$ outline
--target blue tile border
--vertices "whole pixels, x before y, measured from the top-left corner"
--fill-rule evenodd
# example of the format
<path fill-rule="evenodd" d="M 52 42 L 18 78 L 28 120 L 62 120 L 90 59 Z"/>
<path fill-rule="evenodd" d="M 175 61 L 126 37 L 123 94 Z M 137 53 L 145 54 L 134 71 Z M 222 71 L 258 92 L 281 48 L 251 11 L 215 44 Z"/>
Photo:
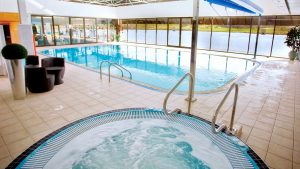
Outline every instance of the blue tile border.
<path fill-rule="evenodd" d="M 188 127 L 195 128 L 196 123 L 204 122 L 205 126 L 210 128 L 210 122 L 197 116 L 184 113 L 173 115 L 165 115 L 160 109 L 138 108 L 127 108 L 125 109 L 121 109 L 108 111 L 90 116 L 76 121 L 69 124 L 53 132 L 31 146 L 15 159 L 7 167 L 7 169 L 16 168 L 23 168 L 22 166 L 30 156 L 36 152 L 39 148 L 43 147 L 44 144 L 48 144 L 53 138 L 57 138 L 66 131 L 73 127 L 81 124 L 90 120 L 103 117 L 103 120 L 105 115 L 111 117 L 115 116 L 113 113 L 117 114 L 122 113 L 126 115 L 125 119 L 132 118 L 139 118 L 132 112 L 137 111 L 142 111 L 142 117 L 147 116 L 147 118 L 151 118 L 156 115 L 165 119 L 171 119 L 172 121 L 175 119 L 180 118 L 178 123 L 182 123 L 192 125 Z M 252 162 L 255 167 L 251 167 L 254 168 L 268 168 L 266 164 L 259 157 L 250 147 L 246 146 L 246 151 L 246 155 L 250 156 L 250 161 L 248 165 Z M 230 136 L 226 136 L 223 132 L 221 137 L 214 135 L 212 136 L 217 140 L 211 140 L 218 145 L 218 137 L 230 141 Z M 250 166 L 245 166 L 242 168 L 251 168 Z M 116 121 L 115 118 L 111 120 Z M 232 152 L 237 152 L 236 150 Z M 240 161 L 237 163 L 241 163 Z M 128 115 L 129 112 L 129 117 Z M 236 168 L 238 167 L 233 167 Z"/>

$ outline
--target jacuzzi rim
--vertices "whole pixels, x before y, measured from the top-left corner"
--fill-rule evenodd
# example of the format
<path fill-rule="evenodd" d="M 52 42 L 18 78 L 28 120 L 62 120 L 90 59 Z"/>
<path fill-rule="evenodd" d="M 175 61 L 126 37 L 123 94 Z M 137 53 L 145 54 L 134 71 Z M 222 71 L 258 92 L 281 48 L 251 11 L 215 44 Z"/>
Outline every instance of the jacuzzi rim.
<path fill-rule="evenodd" d="M 116 109 L 102 112 L 92 115 L 82 118 L 66 125 L 52 132 L 38 141 L 36 142 L 28 148 L 10 163 L 6 168 L 6 169 L 17 168 L 23 161 L 26 158 L 40 146 L 57 134 L 66 129 L 76 124 L 89 119 L 99 116 L 103 115 L 122 111 L 139 110 L 147 110 L 151 109 L 156 110 L 160 110 L 162 109 L 141 107 L 142 108 L 132 108 Z M 243 141 L 236 137 L 238 139 L 246 145 L 248 146 L 248 150 L 247 153 L 257 165 L 260 168 L 267 169 L 269 168 L 261 158 L 245 143 Z M 190 117 L 195 118 L 206 123 L 210 125 L 212 123 L 211 122 L 203 118 L 196 116 L 197 115 L 188 114 L 185 112 L 181 112 L 180 114 Z"/>

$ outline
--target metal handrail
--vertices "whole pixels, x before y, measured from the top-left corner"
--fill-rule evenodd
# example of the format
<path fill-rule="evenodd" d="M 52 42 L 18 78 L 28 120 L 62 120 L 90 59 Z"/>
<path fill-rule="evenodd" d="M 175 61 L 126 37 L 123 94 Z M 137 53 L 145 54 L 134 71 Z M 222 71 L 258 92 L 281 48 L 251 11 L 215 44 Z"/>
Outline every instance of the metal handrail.
<path fill-rule="evenodd" d="M 108 67 L 109 83 L 110 81 L 110 69 L 111 65 L 112 65 L 119 69 L 120 70 L 121 70 L 122 74 L 122 78 L 123 76 L 123 71 L 121 69 L 122 69 L 128 72 L 130 76 L 129 78 L 132 80 L 132 75 L 130 71 L 122 66 L 116 63 L 113 63 L 111 62 Z"/>
<path fill-rule="evenodd" d="M 123 70 L 124 70 L 129 73 L 130 76 L 129 77 L 132 81 L 132 75 L 130 71 L 124 67 L 116 63 L 115 63 L 108 61 L 103 61 L 101 62 L 100 63 L 100 67 L 99 65 L 100 71 L 100 78 L 102 81 L 102 67 L 103 63 L 108 63 L 108 69 L 109 81 L 110 83 L 110 72 L 111 66 L 113 66 L 119 70 L 121 71 L 121 76 L 124 77 L 124 73 Z"/>
<path fill-rule="evenodd" d="M 181 110 L 177 108 L 172 111 L 168 112 L 166 106 L 167 108 L 167 102 L 169 98 L 169 97 L 181 83 L 187 76 L 189 76 L 191 81 L 192 81 L 192 83 L 194 82 L 194 78 L 192 74 L 190 73 L 186 73 L 176 84 L 167 94 L 165 97 L 163 105 L 163 111 L 167 114 L 171 114 L 175 112 L 181 112 Z M 189 88 L 188 105 L 188 114 L 190 114 L 191 105 L 192 99 L 191 100 L 192 96 L 192 90 L 193 89 Z"/>
<path fill-rule="evenodd" d="M 235 92 L 233 105 L 231 117 L 229 128 L 227 131 L 232 132 L 233 130 L 234 117 L 235 115 L 236 107 L 238 96 L 239 87 L 238 83 L 233 83 L 218 106 L 214 115 L 213 116 L 211 126 L 213 133 L 217 134 L 218 133 L 224 129 L 227 129 L 227 126 L 224 124 L 220 125 L 216 130 L 216 122 L 217 116 L 220 110 L 224 104 L 231 92 L 232 92 L 233 88 L 235 88 Z"/>
<path fill-rule="evenodd" d="M 108 65 L 112 64 L 112 62 L 108 61 L 102 61 L 100 64 L 100 78 L 102 81 L 102 64 L 104 63 L 108 63 Z M 122 75 L 123 78 L 123 72 L 120 68 L 115 66 L 115 67 L 121 71 Z"/>

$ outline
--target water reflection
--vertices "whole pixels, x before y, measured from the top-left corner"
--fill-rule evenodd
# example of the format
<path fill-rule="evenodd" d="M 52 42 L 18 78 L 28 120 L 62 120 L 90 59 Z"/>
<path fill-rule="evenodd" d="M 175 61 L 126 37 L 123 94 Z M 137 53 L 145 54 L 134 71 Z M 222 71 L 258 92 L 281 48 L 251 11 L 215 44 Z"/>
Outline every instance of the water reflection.
<path fill-rule="evenodd" d="M 182 51 L 161 49 L 157 48 L 148 48 L 136 46 L 104 45 L 99 46 L 92 46 L 75 48 L 53 49 L 42 51 L 42 53 L 56 57 L 64 57 L 67 61 L 75 63 L 79 65 L 99 70 L 99 66 L 100 62 L 105 60 L 117 63 L 123 66 L 131 72 L 133 76 L 133 80 L 139 82 L 152 86 L 156 88 L 168 89 L 172 87 L 185 73 L 189 72 L 190 60 L 190 53 Z M 196 73 L 196 82 L 195 91 L 204 91 L 213 90 L 223 86 L 238 76 L 253 68 L 254 64 L 250 64 L 247 62 L 254 63 L 247 60 L 227 57 L 203 54 L 198 54 L 197 58 Z M 179 91 L 186 91 L 188 88 L 188 79 L 179 87 Z M 113 68 L 111 73 L 116 74 L 121 73 Z M 103 72 L 108 70 L 104 67 Z"/>

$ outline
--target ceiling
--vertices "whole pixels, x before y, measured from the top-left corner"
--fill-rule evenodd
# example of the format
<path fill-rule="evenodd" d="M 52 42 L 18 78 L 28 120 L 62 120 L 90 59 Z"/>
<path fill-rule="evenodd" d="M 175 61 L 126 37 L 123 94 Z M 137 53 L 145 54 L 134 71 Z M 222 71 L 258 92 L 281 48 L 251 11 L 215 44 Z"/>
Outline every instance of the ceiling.
<path fill-rule="evenodd" d="M 248 0 L 256 4 L 264 10 L 262 11 L 264 11 L 262 15 L 289 15 L 287 14 L 294 15 L 299 15 L 300 13 L 300 0 Z M 162 2 L 181 1 L 189 1 L 187 0 L 59 0 L 62 1 L 80 3 L 105 6 L 113 7 L 132 6 L 136 5 L 158 3 Z M 249 1 L 247 0 L 233 0 L 234 2 L 245 1 Z M 201 4 L 203 4 L 208 3 L 203 0 L 202 0 Z M 218 15 L 219 11 L 215 11 L 215 14 Z"/>
<path fill-rule="evenodd" d="M 165 2 L 176 1 L 180 1 L 178 0 L 63 0 L 61 1 L 73 2 L 82 3 L 86 3 L 95 5 L 99 5 L 113 7 L 125 6 L 134 5 L 145 4 L 152 3 Z"/>

